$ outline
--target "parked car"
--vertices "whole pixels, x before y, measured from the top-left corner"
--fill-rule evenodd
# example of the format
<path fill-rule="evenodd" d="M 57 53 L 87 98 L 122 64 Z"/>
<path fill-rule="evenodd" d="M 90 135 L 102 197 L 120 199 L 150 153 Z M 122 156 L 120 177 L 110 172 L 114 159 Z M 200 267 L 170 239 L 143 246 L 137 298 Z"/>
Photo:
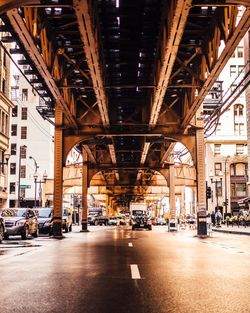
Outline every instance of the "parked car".
<path fill-rule="evenodd" d="M 117 217 L 110 217 L 108 223 L 108 225 L 114 226 L 118 225 L 118 222 Z"/>
<path fill-rule="evenodd" d="M 156 221 L 156 225 L 167 225 L 165 218 L 157 218 Z"/>
<path fill-rule="evenodd" d="M 35 208 L 37 209 L 33 209 L 37 217 L 39 226 L 39 233 L 42 234 L 47 234 L 51 235 L 52 233 L 53 215 L 53 208 Z"/>
<path fill-rule="evenodd" d="M 90 225 L 95 225 L 95 220 L 96 216 L 94 215 L 88 215 L 87 219 L 87 223 Z"/>
<path fill-rule="evenodd" d="M 4 237 L 4 229 L 5 229 L 4 225 L 4 221 L 3 217 L 0 217 L 0 243 L 1 243 Z"/>
<path fill-rule="evenodd" d="M 94 225 L 106 225 L 104 226 L 108 225 L 108 221 L 109 221 L 108 217 L 104 216 L 96 216 L 94 221 Z"/>
<path fill-rule="evenodd" d="M 65 208 L 63 209 L 62 220 L 62 227 L 65 232 L 66 233 L 72 231 L 72 213 L 70 209 Z"/>
<path fill-rule="evenodd" d="M 37 237 L 39 231 L 37 218 L 35 214 L 31 209 L 21 208 L 13 208 L 8 209 L 3 209 L 0 216 L 4 217 L 4 228 L 5 226 L 4 238 L 7 239 L 11 235 L 13 236 L 20 235 L 23 240 L 27 239 L 28 235 L 32 235 L 33 237 Z"/>

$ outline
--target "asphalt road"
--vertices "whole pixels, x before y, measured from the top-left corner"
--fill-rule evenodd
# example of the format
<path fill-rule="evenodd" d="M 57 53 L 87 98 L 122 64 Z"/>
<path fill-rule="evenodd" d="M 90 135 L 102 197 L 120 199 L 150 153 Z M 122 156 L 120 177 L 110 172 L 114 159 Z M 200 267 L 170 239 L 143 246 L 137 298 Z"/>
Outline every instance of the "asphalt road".
<path fill-rule="evenodd" d="M 170 312 L 187 313 L 223 313 L 232 312 L 237 313 L 250 312 L 249 292 L 250 288 L 250 252 L 249 237 L 244 236 L 214 233 L 213 237 L 206 239 L 200 239 L 194 236 L 195 232 L 187 230 L 176 233 L 168 233 L 165 227 L 154 227 L 152 232 L 146 231 L 131 231 L 129 227 L 90 227 L 91 233 L 80 233 L 77 227 L 62 240 L 56 240 L 45 237 L 24 241 L 14 238 L 0 245 L 0 313 L 26 312 L 33 313 L 134 313 L 166 313 Z"/>

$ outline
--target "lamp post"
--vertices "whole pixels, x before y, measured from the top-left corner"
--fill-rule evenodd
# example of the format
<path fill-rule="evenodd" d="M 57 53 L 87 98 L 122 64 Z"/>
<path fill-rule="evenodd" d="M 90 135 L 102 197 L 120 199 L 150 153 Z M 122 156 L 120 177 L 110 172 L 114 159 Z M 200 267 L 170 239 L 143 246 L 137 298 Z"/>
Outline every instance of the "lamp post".
<path fill-rule="evenodd" d="M 25 148 L 26 150 L 27 146 L 26 145 L 22 145 L 21 147 L 20 145 L 19 152 L 19 164 L 18 179 L 18 207 L 20 207 L 20 192 L 21 188 L 20 183 L 21 165 L 21 152 L 22 148 Z"/>
<path fill-rule="evenodd" d="M 210 175 L 210 179 L 212 184 L 215 184 L 216 198 L 216 207 L 218 210 L 218 183 L 220 183 L 222 188 L 222 179 L 223 174 L 222 171 L 219 171 L 218 175 L 219 177 L 219 179 L 213 179 L 213 177 L 214 176 Z"/>
<path fill-rule="evenodd" d="M 230 157 L 231 156 L 227 156 L 225 159 L 224 169 L 225 181 L 225 214 L 227 215 L 228 197 L 227 199 L 227 173 L 226 169 L 227 165 L 227 162 Z"/>
<path fill-rule="evenodd" d="M 41 208 L 42 204 L 42 184 L 46 183 L 47 178 L 48 176 L 46 172 L 46 169 L 43 174 L 43 180 L 37 181 L 35 182 L 38 183 L 39 183 L 39 205 Z"/>
<path fill-rule="evenodd" d="M 36 185 L 37 187 L 37 181 L 38 175 L 37 170 L 39 167 L 35 159 L 36 158 L 34 158 L 31 156 L 29 156 L 29 159 L 32 159 L 34 161 L 35 167 L 35 172 L 33 176 L 34 177 L 35 191 L 34 207 L 36 208 L 36 202 L 37 194 L 37 190 Z"/>

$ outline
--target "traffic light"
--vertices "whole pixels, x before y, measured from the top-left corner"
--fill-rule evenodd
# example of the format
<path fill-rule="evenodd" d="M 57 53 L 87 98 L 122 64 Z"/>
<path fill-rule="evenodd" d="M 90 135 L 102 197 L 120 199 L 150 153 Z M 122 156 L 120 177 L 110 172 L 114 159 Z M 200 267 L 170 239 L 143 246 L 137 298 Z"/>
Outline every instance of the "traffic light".
<path fill-rule="evenodd" d="M 206 191 L 206 195 L 207 199 L 211 199 L 212 195 L 212 192 L 211 187 L 207 186 Z"/>

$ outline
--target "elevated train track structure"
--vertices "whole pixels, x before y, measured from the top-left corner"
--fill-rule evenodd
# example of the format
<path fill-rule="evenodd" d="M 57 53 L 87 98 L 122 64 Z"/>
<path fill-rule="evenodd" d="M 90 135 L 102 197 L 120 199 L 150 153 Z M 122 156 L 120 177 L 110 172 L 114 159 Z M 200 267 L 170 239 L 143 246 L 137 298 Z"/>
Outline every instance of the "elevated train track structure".
<path fill-rule="evenodd" d="M 0 4 L 2 44 L 12 42 L 16 43 L 9 53 L 24 55 L 18 62 L 20 67 L 27 64 L 28 68 L 23 72 L 42 99 L 38 110 L 45 119 L 53 119 L 55 126 L 55 180 L 54 193 L 55 221 L 54 234 L 56 238 L 61 236 L 61 220 L 63 167 L 69 152 L 76 144 L 82 151 L 83 156 L 82 175 L 83 207 L 83 230 L 86 229 L 87 189 L 93 176 L 101 171 L 104 178 L 112 171 L 115 186 L 131 186 L 148 184 L 149 175 L 154 175 L 154 169 L 164 169 L 165 177 L 169 179 L 170 195 L 170 203 L 174 215 L 174 194 L 173 163 L 169 161 L 174 142 L 182 142 L 191 153 L 196 171 L 198 209 L 203 209 L 205 204 L 204 139 L 202 102 L 229 58 L 250 26 L 250 1 L 218 0 L 136 0 L 115 0 L 111 1 L 95 0 L 2 0 Z M 240 7 L 243 8 L 243 14 L 238 22 L 237 15 Z"/>

